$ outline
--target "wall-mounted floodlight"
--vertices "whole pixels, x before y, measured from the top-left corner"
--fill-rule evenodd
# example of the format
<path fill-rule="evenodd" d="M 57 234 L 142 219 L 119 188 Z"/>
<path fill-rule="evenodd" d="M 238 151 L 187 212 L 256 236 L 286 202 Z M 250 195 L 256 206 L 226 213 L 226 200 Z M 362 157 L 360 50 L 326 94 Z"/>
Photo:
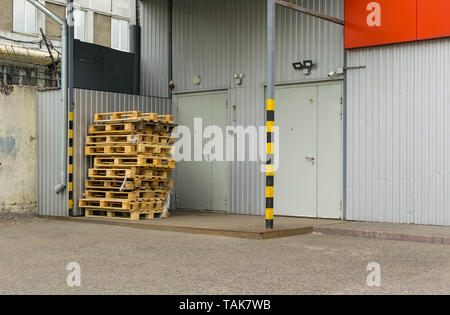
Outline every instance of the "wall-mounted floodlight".
<path fill-rule="evenodd" d="M 302 62 L 296 62 L 292 64 L 295 70 L 302 70 L 305 75 L 309 75 L 311 71 L 314 67 L 314 64 L 312 60 L 306 60 Z"/>

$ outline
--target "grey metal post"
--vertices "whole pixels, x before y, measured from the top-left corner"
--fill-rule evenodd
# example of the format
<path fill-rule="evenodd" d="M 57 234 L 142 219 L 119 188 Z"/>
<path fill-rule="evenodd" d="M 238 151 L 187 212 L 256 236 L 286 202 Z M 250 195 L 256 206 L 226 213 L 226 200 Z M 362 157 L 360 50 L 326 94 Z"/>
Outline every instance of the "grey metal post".
<path fill-rule="evenodd" d="M 275 63 L 274 59 L 275 49 L 275 0 L 267 0 L 267 86 L 266 95 L 267 103 L 266 101 L 267 121 L 266 123 L 267 127 L 267 152 L 268 159 L 266 163 L 266 229 L 273 229 L 274 215 L 274 138 L 273 134 L 275 123 Z"/>
<path fill-rule="evenodd" d="M 73 103 L 74 99 L 73 94 L 74 82 L 73 78 L 74 78 L 73 74 L 74 66 L 74 27 L 73 0 L 67 0 L 67 12 L 66 12 L 68 28 L 67 32 L 68 32 L 67 40 L 68 40 L 67 44 L 68 56 L 68 71 L 67 75 L 68 79 L 68 102 L 70 111 L 72 111 Z"/>

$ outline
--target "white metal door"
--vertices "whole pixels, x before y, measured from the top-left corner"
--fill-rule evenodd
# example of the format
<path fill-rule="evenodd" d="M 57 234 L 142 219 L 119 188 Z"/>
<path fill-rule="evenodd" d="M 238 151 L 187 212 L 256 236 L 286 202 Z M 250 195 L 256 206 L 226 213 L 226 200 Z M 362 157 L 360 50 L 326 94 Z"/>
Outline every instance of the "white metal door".
<path fill-rule="evenodd" d="M 342 83 L 304 86 L 289 86 L 277 88 L 276 93 L 276 124 L 280 129 L 280 147 L 279 168 L 275 175 L 275 212 L 279 215 L 299 216 L 329 218 L 342 218 L 342 212 L 342 128 Z"/>
<path fill-rule="evenodd" d="M 342 218 L 342 198 L 343 194 L 342 183 L 343 166 L 342 133 L 342 84 L 327 84 L 318 87 L 318 199 L 318 217 L 323 218 Z"/>
<path fill-rule="evenodd" d="M 277 215 L 302 216 L 316 217 L 317 213 L 317 187 L 316 183 L 317 177 L 317 87 L 285 87 L 276 89 L 276 97 L 277 107 L 275 120 L 280 129 L 279 162 L 278 169 L 275 174 L 275 184 L 274 207 Z"/>
<path fill-rule="evenodd" d="M 176 204 L 177 208 L 182 209 L 210 210 L 217 211 L 227 211 L 228 186 L 227 167 L 226 162 L 213 160 L 212 157 L 201 151 L 202 161 L 184 161 L 177 163 L 176 172 Z M 218 92 L 214 93 L 182 95 L 177 97 L 178 115 L 178 125 L 188 127 L 191 131 L 192 137 L 191 150 L 193 160 L 194 158 L 194 139 L 202 138 L 202 149 L 210 139 L 203 137 L 204 130 L 210 126 L 216 126 L 221 128 L 224 134 L 227 121 L 226 109 L 227 101 L 227 94 L 223 92 Z M 194 130 L 194 118 L 202 118 L 202 130 Z"/>

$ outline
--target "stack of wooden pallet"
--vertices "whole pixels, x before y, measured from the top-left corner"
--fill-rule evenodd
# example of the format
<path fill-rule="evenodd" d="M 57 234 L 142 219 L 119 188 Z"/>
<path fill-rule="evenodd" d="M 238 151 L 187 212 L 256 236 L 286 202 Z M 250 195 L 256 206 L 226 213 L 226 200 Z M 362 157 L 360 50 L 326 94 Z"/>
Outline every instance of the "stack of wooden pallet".
<path fill-rule="evenodd" d="M 151 219 L 159 217 L 167 210 L 167 201 L 174 182 L 170 179 L 172 171 L 175 167 L 175 161 L 170 157 L 172 153 L 174 140 L 171 136 L 172 131 L 175 126 L 171 115 L 145 114 L 138 111 L 95 114 L 95 124 L 90 127 L 86 142 L 85 155 L 94 157 L 94 167 L 88 171 L 89 178 L 86 182 L 84 198 L 79 200 L 79 208 L 85 208 L 85 215 L 89 217 L 104 217 L 137 220 L 144 218 Z"/>

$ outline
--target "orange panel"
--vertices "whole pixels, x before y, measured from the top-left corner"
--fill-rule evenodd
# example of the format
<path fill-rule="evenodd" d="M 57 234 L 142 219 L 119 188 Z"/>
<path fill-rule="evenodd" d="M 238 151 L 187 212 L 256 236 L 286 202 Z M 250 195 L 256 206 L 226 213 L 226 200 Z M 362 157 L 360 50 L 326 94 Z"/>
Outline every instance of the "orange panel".
<path fill-rule="evenodd" d="M 425 39 L 450 36 L 450 0 L 418 0 L 418 39 Z"/>
<path fill-rule="evenodd" d="M 417 39 L 417 0 L 345 0 L 345 49 L 360 47 L 374 46 L 401 42 L 414 41 Z"/>

